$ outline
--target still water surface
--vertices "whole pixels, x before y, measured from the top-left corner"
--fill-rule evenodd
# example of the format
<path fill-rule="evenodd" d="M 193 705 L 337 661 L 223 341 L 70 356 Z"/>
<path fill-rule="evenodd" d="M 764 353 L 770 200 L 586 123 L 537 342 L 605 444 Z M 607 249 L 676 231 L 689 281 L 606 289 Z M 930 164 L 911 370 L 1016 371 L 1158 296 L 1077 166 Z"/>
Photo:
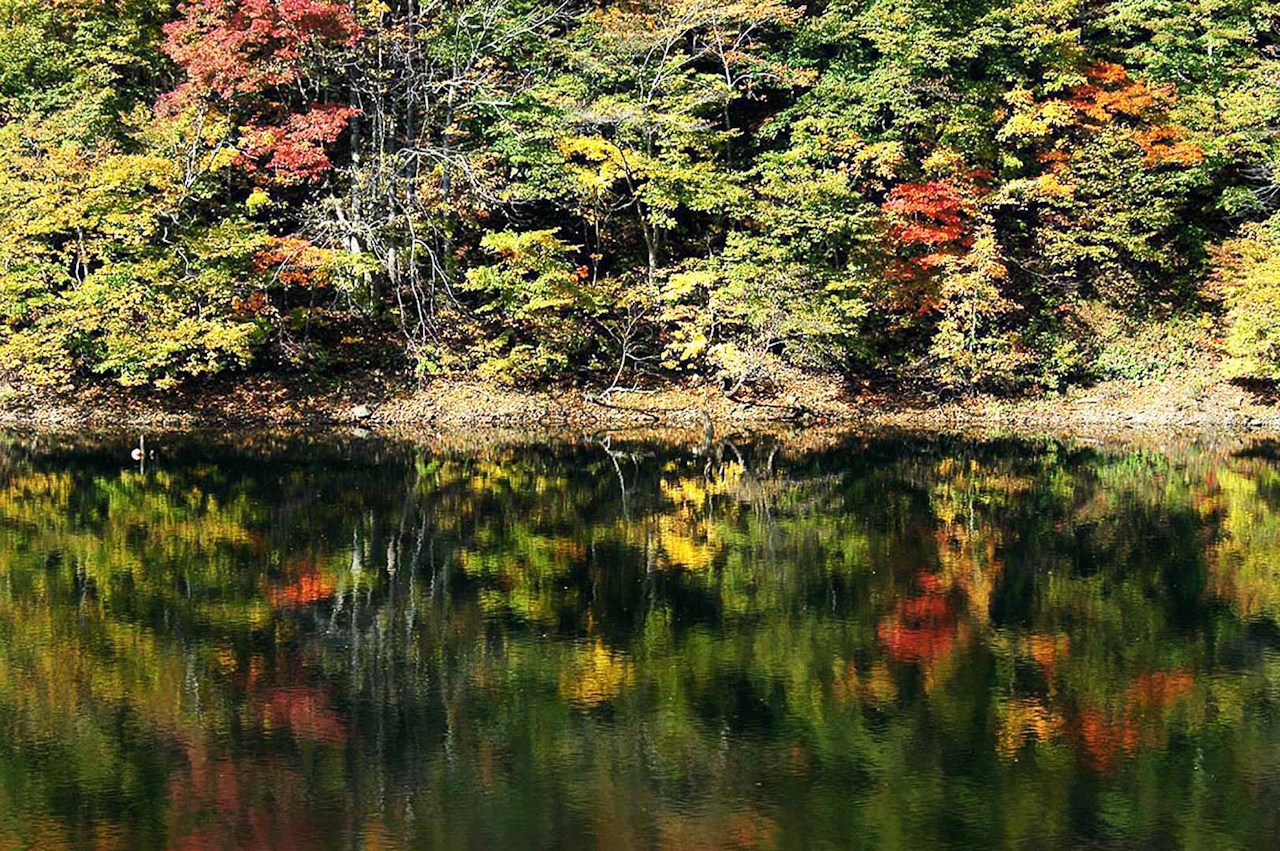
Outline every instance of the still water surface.
<path fill-rule="evenodd" d="M 867 435 L 742 436 L 710 443 L 669 435 L 533 440 L 497 436 L 401 441 L 366 436 L 150 435 L 145 470 L 128 456 L 137 436 L 15 435 L 0 439 L 0 849 L 174 849 L 1263 848 L 1280 846 L 1280 449 L 1266 441 L 1106 447 L 1079 441 Z"/>

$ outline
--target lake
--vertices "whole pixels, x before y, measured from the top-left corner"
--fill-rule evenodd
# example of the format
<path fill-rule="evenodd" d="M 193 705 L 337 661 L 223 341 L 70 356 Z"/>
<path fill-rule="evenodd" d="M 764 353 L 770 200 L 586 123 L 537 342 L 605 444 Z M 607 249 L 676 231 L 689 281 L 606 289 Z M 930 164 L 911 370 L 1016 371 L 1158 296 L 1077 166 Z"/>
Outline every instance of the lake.
<path fill-rule="evenodd" d="M 1280 846 L 1280 445 L 1261 438 L 1158 436 L 1116 443 L 1080 439 L 820 432 L 703 435 L 668 432 L 536 437 L 499 433 L 391 437 L 353 430 L 333 433 L 148 434 L 141 461 L 130 456 L 139 434 L 13 433 L 0 438 L 0 849 L 596 849 L 1268 848 Z"/>

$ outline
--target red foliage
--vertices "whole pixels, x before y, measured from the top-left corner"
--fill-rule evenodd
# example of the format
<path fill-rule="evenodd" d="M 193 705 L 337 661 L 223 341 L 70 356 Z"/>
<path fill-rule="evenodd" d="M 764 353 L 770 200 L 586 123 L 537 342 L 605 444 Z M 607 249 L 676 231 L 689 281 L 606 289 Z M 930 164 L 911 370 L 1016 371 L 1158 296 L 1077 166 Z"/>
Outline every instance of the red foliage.
<path fill-rule="evenodd" d="M 901 308 L 922 314 L 932 309 L 937 301 L 931 282 L 937 269 L 972 245 L 971 220 L 975 190 L 971 181 L 982 176 L 965 174 L 958 179 L 899 184 L 891 192 L 881 208 L 891 219 L 890 234 L 901 250 L 898 258 L 887 271 L 887 277 L 896 283 L 895 297 Z"/>
<path fill-rule="evenodd" d="M 924 183 L 900 184 L 893 189 L 881 209 L 898 219 L 894 227 L 895 237 L 903 243 L 936 247 L 961 240 L 965 232 L 964 218 L 972 207 L 965 193 L 956 184 L 946 181 L 931 181 Z"/>
<path fill-rule="evenodd" d="M 291 114 L 280 127 L 253 123 L 246 128 L 247 143 L 245 153 L 252 158 L 270 158 L 265 165 L 268 169 L 288 179 L 316 180 L 321 177 L 332 167 L 324 146 L 333 143 L 343 131 L 356 110 L 347 107 L 334 105 L 314 105 L 308 112 Z"/>
<path fill-rule="evenodd" d="M 183 87 L 197 88 L 226 99 L 288 85 L 299 79 L 303 55 L 320 47 L 353 44 L 360 31 L 346 5 L 326 0 L 192 0 L 179 6 L 181 18 L 165 26 L 164 52 L 188 73 Z"/>
<path fill-rule="evenodd" d="M 308 63 L 325 50 L 352 45 L 361 32 L 346 4 L 326 0 L 190 0 L 179 7 L 180 18 L 165 27 L 164 51 L 186 74 L 186 81 L 160 100 L 161 111 L 177 112 L 193 101 L 212 100 L 246 117 L 249 158 L 268 159 L 267 166 L 282 182 L 317 179 L 331 167 L 323 146 L 335 141 L 355 111 L 347 107 L 309 104 L 304 111 L 295 111 L 285 100 L 285 91 L 303 77 Z"/>

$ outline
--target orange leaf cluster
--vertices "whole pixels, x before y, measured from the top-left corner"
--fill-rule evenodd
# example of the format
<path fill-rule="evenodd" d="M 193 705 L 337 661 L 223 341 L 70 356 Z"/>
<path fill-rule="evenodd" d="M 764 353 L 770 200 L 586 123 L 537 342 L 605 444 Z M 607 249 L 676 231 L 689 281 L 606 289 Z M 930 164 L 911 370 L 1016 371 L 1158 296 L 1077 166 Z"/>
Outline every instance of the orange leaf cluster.
<path fill-rule="evenodd" d="M 253 262 L 254 270 L 260 274 L 273 272 L 280 283 L 289 286 L 314 287 L 327 285 L 329 281 L 330 252 L 315 245 L 305 238 L 295 237 L 273 237 L 268 240 L 267 245 L 254 256 Z"/>
<path fill-rule="evenodd" d="M 273 589 L 270 594 L 271 605 L 276 608 L 304 606 L 331 598 L 336 590 L 332 582 L 313 573 L 309 573 L 297 577 L 293 582 L 281 588 Z"/>
<path fill-rule="evenodd" d="M 1163 110 L 1172 103 L 1172 89 L 1167 87 L 1154 88 L 1140 81 L 1132 81 L 1123 67 L 1110 63 L 1097 63 L 1087 73 L 1090 82 L 1076 88 L 1070 104 L 1076 110 L 1100 123 L 1109 123 L 1120 115 L 1136 118 L 1154 110 Z"/>
<path fill-rule="evenodd" d="M 1141 747 L 1159 746 L 1168 734 L 1161 718 L 1190 692 L 1194 681 L 1192 675 L 1185 671 L 1169 672 L 1145 672 L 1139 675 L 1126 691 L 1119 712 L 1112 714 L 1090 707 L 1083 709 L 1079 716 L 1076 731 L 1091 763 L 1099 770 L 1109 769 L 1120 759 L 1133 755 Z"/>
<path fill-rule="evenodd" d="M 243 317 L 248 317 L 260 315 L 265 307 L 267 302 L 266 295 L 263 291 L 256 291 L 245 299 L 233 298 L 232 303 L 232 308 L 235 313 Z"/>
<path fill-rule="evenodd" d="M 1173 164 L 1185 166 L 1194 166 L 1204 161 L 1205 155 L 1204 150 L 1194 143 L 1185 140 L 1182 129 L 1174 126 L 1154 127 L 1139 134 L 1137 140 L 1146 155 L 1146 165 L 1153 167 L 1165 164 Z"/>

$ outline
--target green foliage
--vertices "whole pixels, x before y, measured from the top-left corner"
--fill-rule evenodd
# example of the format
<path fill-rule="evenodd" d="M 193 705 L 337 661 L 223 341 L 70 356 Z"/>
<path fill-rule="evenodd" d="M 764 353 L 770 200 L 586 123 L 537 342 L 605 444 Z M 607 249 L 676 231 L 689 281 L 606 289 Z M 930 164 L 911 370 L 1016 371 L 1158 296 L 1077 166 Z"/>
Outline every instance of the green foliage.
<path fill-rule="evenodd" d="M 849 342 L 856 341 L 860 321 L 869 311 L 858 282 L 827 276 L 815 279 L 813 267 L 795 258 L 792 247 L 774 237 L 732 234 L 721 255 L 671 277 L 661 293 L 664 307 L 661 318 L 669 330 L 664 359 L 669 367 L 707 362 L 734 390 L 748 383 L 774 381 L 785 363 L 824 370 L 840 363 Z"/>
<path fill-rule="evenodd" d="M 0 367 L 36 383 L 61 384 L 78 374 L 103 374 L 126 384 L 165 383 L 248 364 L 262 331 L 252 319 L 236 310 L 235 299 L 249 295 L 253 256 L 264 239 L 254 224 L 228 215 L 206 223 L 187 215 L 208 182 L 227 162 L 217 150 L 204 150 L 204 139 L 175 137 L 187 147 L 180 154 L 162 144 L 176 140 L 165 128 L 148 127 L 134 133 L 130 153 L 121 145 L 104 141 L 91 148 L 64 135 L 75 114 L 60 112 L 47 118 L 0 129 L 0 201 L 12 212 L 0 222 Z"/>
<path fill-rule="evenodd" d="M 155 97 L 164 69 L 157 48 L 171 5 L 165 0 L 115 0 L 109 3 L 92 0 L 61 0 L 52 3 L 35 0 L 3 0 L 0 4 L 0 113 L 6 120 L 70 110 L 77 119 L 67 128 L 75 138 L 86 140 L 115 133 L 115 116 Z"/>
<path fill-rule="evenodd" d="M 947 259 L 939 287 L 939 312 L 941 317 L 930 343 L 929 355 L 935 365 L 937 381 L 943 386 L 973 390 L 983 387 L 1009 388 L 1029 356 L 1019 350 L 1018 335 L 1009 317 L 1017 307 L 1002 294 L 1001 287 L 1009 273 L 1000 258 L 993 229 L 988 226 L 979 231 L 971 248 L 963 256 Z"/>
<path fill-rule="evenodd" d="M 480 294 L 485 299 L 477 312 L 498 316 L 506 332 L 479 349 L 481 373 L 505 381 L 531 381 L 567 371 L 575 357 L 581 356 L 590 342 L 589 321 L 602 308 L 584 270 L 571 266 L 572 246 L 559 239 L 553 230 L 525 232 L 502 232 L 485 235 L 480 247 L 498 259 L 496 263 L 471 269 L 462 287 Z"/>
<path fill-rule="evenodd" d="M 1091 329 L 1099 348 L 1094 367 L 1096 376 L 1105 379 L 1124 379 L 1138 381 L 1160 380 L 1202 366 L 1210 349 L 1207 338 L 1207 329 L 1194 317 L 1180 317 L 1135 323 L 1104 309 L 1098 309 L 1096 322 Z"/>

